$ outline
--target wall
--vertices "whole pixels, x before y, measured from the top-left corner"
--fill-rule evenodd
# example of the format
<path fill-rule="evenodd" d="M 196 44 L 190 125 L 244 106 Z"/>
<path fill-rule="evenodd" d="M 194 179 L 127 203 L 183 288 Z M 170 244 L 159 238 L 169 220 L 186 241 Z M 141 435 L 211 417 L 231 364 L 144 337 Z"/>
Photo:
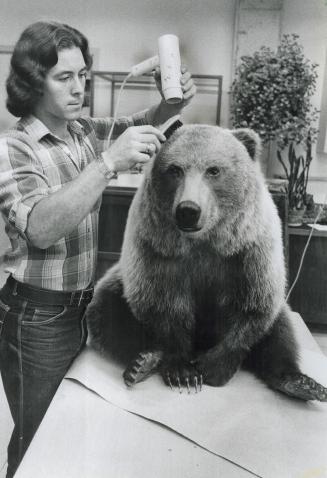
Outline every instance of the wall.
<path fill-rule="evenodd" d="M 236 0 L 168 0 L 164 2 L 160 0 L 74 0 L 69 2 L 61 0 L 0 0 L 0 45 L 13 45 L 21 32 L 28 24 L 41 19 L 54 19 L 68 23 L 80 29 L 88 36 L 91 46 L 98 51 L 97 69 L 128 70 L 130 66 L 155 53 L 157 39 L 161 34 L 170 32 L 179 35 L 183 59 L 193 73 L 219 74 L 223 75 L 223 90 L 221 124 L 227 127 L 229 123 L 228 90 L 231 82 L 234 30 L 234 19 Z M 314 103 L 319 109 L 322 97 L 322 84 L 327 42 L 327 9 L 326 0 L 284 0 L 281 27 L 282 33 L 298 33 L 307 55 L 312 60 L 319 63 L 317 92 L 314 98 Z M 312 166 L 311 175 L 317 177 L 323 176 L 327 178 L 327 154 L 317 154 Z M 327 183 L 315 181 L 309 185 L 317 191 L 325 191 Z"/>
<path fill-rule="evenodd" d="M 272 49 L 276 49 L 280 39 L 281 15 L 283 4 L 283 0 L 237 0 L 236 5 L 235 39 L 234 62 L 234 68 L 240 63 L 240 59 L 245 55 L 250 55 L 257 51 L 260 46 L 264 45 Z"/>
<path fill-rule="evenodd" d="M 29 24 L 38 20 L 56 20 L 65 22 L 81 30 L 88 38 L 93 49 L 98 50 L 97 69 L 126 71 L 134 64 L 156 53 L 157 38 L 163 33 L 176 33 L 180 39 L 182 56 L 192 72 L 197 73 L 223 75 L 223 90 L 221 124 L 228 127 L 228 90 L 231 78 L 231 66 L 235 0 L 203 0 L 199 2 L 195 0 L 122 0 L 55 0 L 0 0 L 0 45 L 13 45 L 24 28 Z M 0 111 L 2 128 L 15 120 L 4 111 L 5 95 L 2 88 Z M 0 217 L 0 256 L 8 244 L 3 233 L 2 219 Z"/>
<path fill-rule="evenodd" d="M 0 45 L 13 45 L 26 25 L 40 19 L 55 19 L 66 22 L 82 30 L 88 37 L 92 47 L 99 50 L 98 69 L 128 70 L 131 65 L 155 53 L 157 39 L 161 34 L 171 32 L 177 34 L 180 38 L 183 59 L 194 73 L 223 74 L 222 126 L 228 126 L 229 115 L 228 108 L 228 90 L 231 79 L 234 30 L 234 16 L 237 0 L 177 0 L 168 0 L 164 2 L 157 0 L 76 0 L 69 2 L 62 0 L 0 0 L 1 13 L 0 20 Z M 320 108 L 327 41 L 327 0 L 284 0 L 281 27 L 282 33 L 298 33 L 308 57 L 319 64 L 318 88 L 314 101 L 315 105 Z M 318 154 L 312 168 L 312 175 L 317 176 L 323 175 L 327 177 L 327 154 Z"/>
<path fill-rule="evenodd" d="M 318 110 L 322 110 L 317 126 L 321 128 L 321 133 L 318 138 L 317 148 L 313 150 L 313 160 L 310 170 L 310 178 L 308 190 L 313 193 L 317 202 L 324 202 L 327 188 L 327 106 L 327 0 L 237 0 L 236 7 L 236 19 L 234 61 L 237 65 L 240 56 L 253 53 L 263 44 L 275 49 L 282 34 L 289 33 L 295 33 L 299 35 L 299 41 L 303 46 L 306 57 L 318 65 L 317 71 L 318 75 L 316 92 L 311 102 Z M 283 169 L 276 159 L 276 152 L 272 151 L 269 163 L 268 175 L 283 174 Z"/>
<path fill-rule="evenodd" d="M 200 2 L 192 0 L 169 0 L 164 2 L 160 0 L 77 0 L 69 2 L 62 0 L 0 0 L 1 7 L 0 30 L 0 44 L 14 44 L 24 27 L 30 23 L 40 19 L 54 19 L 68 23 L 83 31 L 88 37 L 93 48 L 99 49 L 98 69 L 127 70 L 134 64 L 156 53 L 157 38 L 163 33 L 176 33 L 180 39 L 183 59 L 193 73 L 214 74 L 223 74 L 222 124 L 228 126 L 228 96 L 227 91 L 230 83 L 235 0 L 204 0 Z"/>
<path fill-rule="evenodd" d="M 305 53 L 308 58 L 319 65 L 317 70 L 318 74 L 317 87 L 317 91 L 313 98 L 313 104 L 320 111 L 323 92 L 322 89 L 326 57 L 327 41 L 327 0 L 284 0 L 282 19 L 282 33 L 297 33 L 304 48 Z M 310 175 L 312 178 L 309 185 L 309 191 L 315 193 L 315 199 L 319 201 L 323 201 L 327 192 L 327 154 L 317 152 L 310 168 Z M 326 181 L 318 180 L 322 178 Z"/>

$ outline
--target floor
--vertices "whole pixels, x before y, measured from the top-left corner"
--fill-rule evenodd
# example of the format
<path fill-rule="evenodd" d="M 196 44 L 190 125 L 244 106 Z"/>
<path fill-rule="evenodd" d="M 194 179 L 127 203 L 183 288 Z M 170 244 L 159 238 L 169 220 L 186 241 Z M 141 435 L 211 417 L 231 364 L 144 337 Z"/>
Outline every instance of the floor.
<path fill-rule="evenodd" d="M 0 382 L 0 478 L 5 478 L 6 468 L 6 450 L 7 446 L 10 436 L 13 424 L 10 413 L 5 396 L 1 379 Z M 327 333 L 319 332 L 314 332 L 313 335 L 321 349 L 327 357 Z M 5 280 L 6 276 L 0 266 L 0 288 Z"/>

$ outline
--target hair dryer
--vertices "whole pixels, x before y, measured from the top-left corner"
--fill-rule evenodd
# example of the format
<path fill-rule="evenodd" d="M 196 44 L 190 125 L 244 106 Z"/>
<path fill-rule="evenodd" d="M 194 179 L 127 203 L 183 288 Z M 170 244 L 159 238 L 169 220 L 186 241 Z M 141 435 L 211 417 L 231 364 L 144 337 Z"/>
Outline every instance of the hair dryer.
<path fill-rule="evenodd" d="M 181 62 L 179 48 L 179 40 L 177 36 L 172 34 L 166 34 L 158 38 L 158 54 L 132 67 L 130 75 L 136 77 L 154 70 L 158 66 L 160 66 L 161 74 L 161 84 L 164 97 L 167 103 L 176 103 L 181 102 L 183 98 L 183 94 L 180 83 L 181 71 Z"/>

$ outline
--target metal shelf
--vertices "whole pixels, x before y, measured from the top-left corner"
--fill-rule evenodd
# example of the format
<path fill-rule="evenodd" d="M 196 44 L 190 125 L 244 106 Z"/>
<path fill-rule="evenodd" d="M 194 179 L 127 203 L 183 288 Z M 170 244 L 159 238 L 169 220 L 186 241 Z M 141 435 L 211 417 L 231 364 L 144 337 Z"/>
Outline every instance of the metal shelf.
<path fill-rule="evenodd" d="M 110 83 L 110 116 L 114 116 L 115 112 L 115 94 L 117 90 L 121 85 L 129 72 L 99 70 L 91 71 L 90 80 L 90 116 L 96 116 L 95 105 L 96 83 L 96 79 L 101 79 Z M 219 75 L 192 74 L 192 77 L 197 87 L 197 96 L 203 94 L 213 94 L 215 97 L 216 108 L 215 113 L 215 124 L 220 125 L 222 86 L 223 77 Z M 156 89 L 155 81 L 152 74 L 146 74 L 136 78 L 132 77 L 127 80 L 125 88 L 128 89 L 136 89 L 143 90 Z"/>

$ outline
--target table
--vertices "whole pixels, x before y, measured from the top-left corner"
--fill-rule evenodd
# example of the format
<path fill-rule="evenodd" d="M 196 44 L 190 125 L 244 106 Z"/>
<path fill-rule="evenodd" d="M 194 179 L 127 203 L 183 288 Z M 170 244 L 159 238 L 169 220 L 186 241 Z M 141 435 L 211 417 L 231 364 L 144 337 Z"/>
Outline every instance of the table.
<path fill-rule="evenodd" d="M 81 385 L 70 380 L 64 380 L 59 389 L 42 424 L 17 473 L 14 478 L 179 478 L 185 477 L 190 478 L 202 476 L 212 477 L 247 478 L 256 476 L 205 450 L 166 428 L 115 407 Z"/>
<path fill-rule="evenodd" d="M 17 478 L 169 478 L 217 477 L 222 478 L 249 478 L 257 475 L 206 450 L 164 426 L 116 407 L 79 383 L 69 379 L 64 379 L 57 392 L 15 476 Z M 293 314 L 297 335 L 302 345 L 313 351 L 320 350 L 304 323 L 297 314 Z"/>

